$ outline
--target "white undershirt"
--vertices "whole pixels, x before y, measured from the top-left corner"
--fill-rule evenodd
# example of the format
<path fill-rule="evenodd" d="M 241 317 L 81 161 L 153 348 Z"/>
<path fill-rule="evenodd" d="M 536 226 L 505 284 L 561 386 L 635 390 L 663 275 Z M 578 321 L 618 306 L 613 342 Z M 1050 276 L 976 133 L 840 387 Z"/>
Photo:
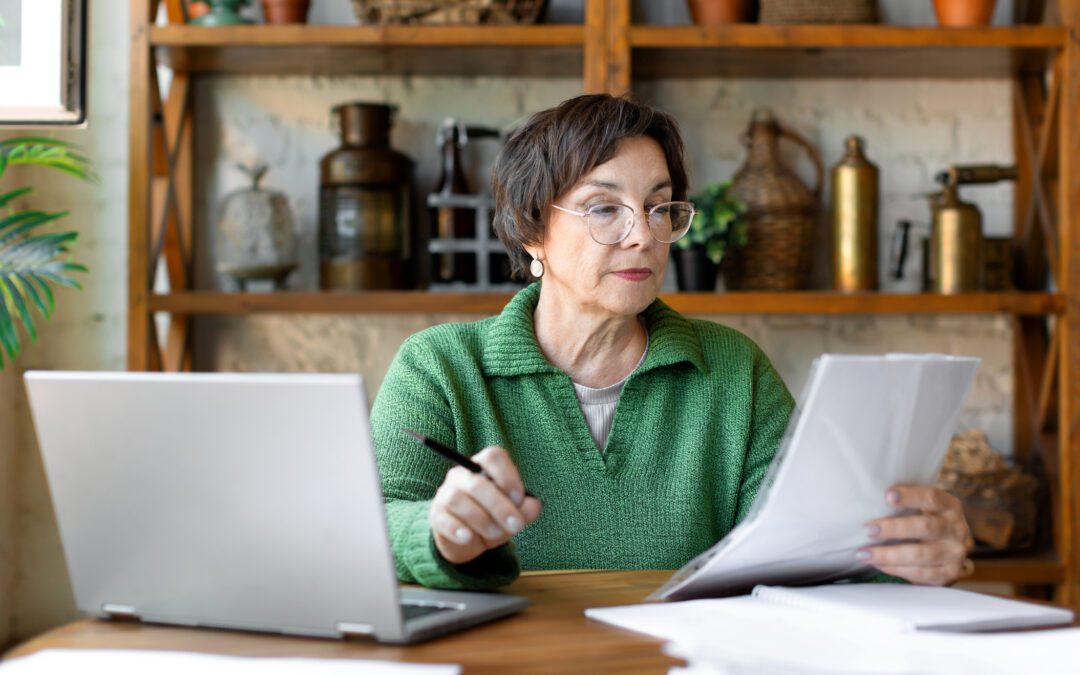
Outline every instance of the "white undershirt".
<path fill-rule="evenodd" d="M 645 359 L 649 348 L 648 332 L 646 331 L 646 346 L 637 364 L 621 381 L 603 388 L 593 388 L 573 382 L 579 403 L 593 439 L 599 449 L 603 452 L 609 435 L 616 407 L 624 385 L 629 376 L 641 366 Z"/>

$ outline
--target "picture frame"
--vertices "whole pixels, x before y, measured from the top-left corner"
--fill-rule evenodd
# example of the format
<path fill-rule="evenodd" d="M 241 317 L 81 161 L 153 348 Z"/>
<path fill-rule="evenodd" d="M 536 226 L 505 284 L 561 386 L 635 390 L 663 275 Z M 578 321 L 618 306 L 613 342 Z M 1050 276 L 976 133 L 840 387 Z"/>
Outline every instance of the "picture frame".
<path fill-rule="evenodd" d="M 0 126 L 80 126 L 86 123 L 86 86 L 87 0 L 0 0 Z"/>

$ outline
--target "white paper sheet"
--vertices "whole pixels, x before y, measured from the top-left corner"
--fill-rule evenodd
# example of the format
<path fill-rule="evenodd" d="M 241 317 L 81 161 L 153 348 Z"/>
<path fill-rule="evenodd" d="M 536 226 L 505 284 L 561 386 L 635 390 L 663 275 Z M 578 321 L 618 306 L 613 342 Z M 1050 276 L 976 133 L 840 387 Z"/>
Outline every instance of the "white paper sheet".
<path fill-rule="evenodd" d="M 890 354 L 885 356 L 850 356 L 824 355 L 816 360 L 802 400 L 749 516 L 721 541 L 676 572 L 650 599 L 676 599 L 744 593 L 757 584 L 814 584 L 852 576 L 869 569 L 854 558 L 858 548 L 875 542 L 866 537 L 864 523 L 896 512 L 884 501 L 887 488 L 898 483 L 932 483 L 941 465 L 961 407 L 979 362 L 976 358 L 929 355 Z"/>
<path fill-rule="evenodd" d="M 275 658 L 222 656 L 182 652 L 139 650 L 45 650 L 0 664 L 0 674 L 5 675 L 193 675 L 295 675 L 300 672 L 309 675 L 459 675 L 461 666 L 449 664 L 418 664 L 346 659 Z"/>
<path fill-rule="evenodd" d="M 752 667 L 760 669 L 748 672 L 783 673 L 793 666 L 801 668 L 798 672 L 835 674 L 898 675 L 915 672 L 903 651 L 877 641 L 874 633 L 865 631 L 856 623 L 841 629 L 825 624 L 813 614 L 799 609 L 771 605 L 747 596 L 733 598 L 696 600 L 674 603 L 661 603 L 585 610 L 588 618 L 674 642 L 670 653 L 695 661 L 723 663 L 731 668 Z"/>
<path fill-rule="evenodd" d="M 842 583 L 807 587 L 779 587 L 758 585 L 751 594 L 759 601 L 804 608 L 824 617 L 841 616 L 850 621 L 880 621 L 898 631 L 932 630 L 958 632 L 970 632 L 1052 626 L 1071 624 L 1075 617 L 1071 610 L 953 588 L 917 585 L 882 583 Z"/>
<path fill-rule="evenodd" d="M 688 667 L 672 669 L 672 675 L 775 675 L 779 673 L 806 675 L 843 675 L 857 673 L 869 675 L 1015 675 L 1032 672 L 1041 675 L 1077 675 L 1080 671 L 1080 628 L 978 635 L 889 631 L 877 623 L 850 622 L 798 608 L 770 604 L 748 596 L 731 598 L 695 600 L 676 603 L 657 603 L 585 610 L 587 618 L 670 641 L 664 648 L 665 653 L 688 661 Z"/>

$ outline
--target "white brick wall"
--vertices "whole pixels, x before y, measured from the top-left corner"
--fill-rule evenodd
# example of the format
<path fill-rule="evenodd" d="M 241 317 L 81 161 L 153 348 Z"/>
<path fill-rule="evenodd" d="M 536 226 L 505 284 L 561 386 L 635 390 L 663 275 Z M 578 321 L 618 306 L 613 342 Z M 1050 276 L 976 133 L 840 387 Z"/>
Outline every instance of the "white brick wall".
<path fill-rule="evenodd" d="M 954 161 L 1012 161 L 1008 83 L 1001 81 L 837 80 L 807 81 L 702 79 L 643 83 L 638 93 L 676 115 L 686 136 L 694 183 L 730 177 L 745 158 L 738 139 L 755 107 L 766 106 L 819 147 L 827 166 L 839 160 L 846 135 L 856 132 L 867 139 L 869 157 L 882 168 L 881 271 L 887 270 L 888 242 L 897 219 L 927 223 L 930 211 L 920 194 L 933 188 L 932 175 Z M 312 80 L 301 78 L 217 78 L 198 89 L 198 164 L 203 189 L 197 212 L 210 223 L 219 197 L 244 183 L 232 166 L 238 160 L 258 157 L 273 164 L 267 186 L 286 186 L 302 234 L 303 268 L 291 281 L 294 288 L 314 289 L 317 284 L 315 237 L 318 158 L 337 144 L 329 128 L 328 109 L 337 102 L 352 100 L 390 101 L 401 107 L 391 144 L 417 161 L 417 183 L 424 194 L 437 180 L 438 158 L 433 138 L 442 116 L 462 116 L 474 123 L 508 126 L 528 113 L 580 92 L 577 80 L 513 80 L 482 78 L 359 78 Z M 1011 453 L 1011 356 L 1008 321 L 995 317 L 841 317 L 708 317 L 738 327 L 760 343 L 797 395 L 813 357 L 823 352 L 933 351 L 977 354 L 985 359 L 960 424 L 987 430 L 995 447 Z M 368 374 L 373 394 L 402 338 L 433 322 L 470 317 L 420 317 L 366 316 L 223 319 L 206 320 L 198 342 L 204 366 L 240 370 L 360 370 Z M 1011 226 L 1011 185 L 973 188 L 964 194 L 982 208 L 989 233 L 1006 234 Z M 885 291 L 913 291 L 919 276 L 919 260 L 910 260 L 906 281 L 885 283 Z M 809 178 L 807 162 L 797 164 Z M 205 271 L 209 253 L 203 248 Z M 203 281 L 215 283 L 204 271 Z"/>

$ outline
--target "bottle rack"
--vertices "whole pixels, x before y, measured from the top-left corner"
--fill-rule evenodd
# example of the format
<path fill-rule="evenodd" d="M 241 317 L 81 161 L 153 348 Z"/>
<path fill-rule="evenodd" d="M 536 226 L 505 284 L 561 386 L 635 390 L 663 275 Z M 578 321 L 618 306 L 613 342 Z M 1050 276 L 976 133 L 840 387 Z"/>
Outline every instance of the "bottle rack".
<path fill-rule="evenodd" d="M 506 249 L 493 233 L 491 227 L 491 215 L 494 209 L 494 201 L 489 194 L 473 194 L 469 195 L 436 193 L 428 196 L 427 205 L 432 208 L 449 208 L 471 210 L 475 215 L 475 237 L 431 238 L 427 247 L 431 254 L 460 253 L 476 256 L 477 281 L 473 283 L 459 282 L 432 282 L 427 290 L 434 292 L 512 292 L 520 289 L 523 285 L 513 282 L 495 283 L 491 281 L 492 256 L 507 256 Z"/>

